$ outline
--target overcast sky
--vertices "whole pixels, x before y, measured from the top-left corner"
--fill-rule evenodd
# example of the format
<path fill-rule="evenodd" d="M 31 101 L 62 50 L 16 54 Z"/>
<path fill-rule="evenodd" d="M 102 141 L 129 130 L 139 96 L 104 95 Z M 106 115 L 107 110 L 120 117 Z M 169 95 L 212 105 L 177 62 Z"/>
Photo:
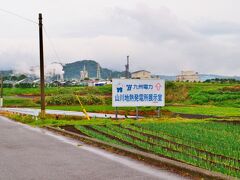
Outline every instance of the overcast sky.
<path fill-rule="evenodd" d="M 126 56 L 130 55 L 130 71 L 145 69 L 157 74 L 176 74 L 183 70 L 192 70 L 202 73 L 210 73 L 230 75 L 240 75 L 240 0 L 194 0 L 40 0 L 12 0 L 6 1 L 0 0 L 2 9 L 10 11 L 37 22 L 39 12 L 43 13 L 43 22 L 49 39 L 47 39 L 45 33 L 45 57 L 46 63 L 58 61 L 65 63 L 86 59 L 93 59 L 100 63 L 101 66 L 117 70 L 124 70 L 124 65 L 126 62 Z M 38 25 L 8 14 L 0 10 L 0 69 L 24 69 L 32 65 L 38 65 L 39 61 L 38 44 Z"/>

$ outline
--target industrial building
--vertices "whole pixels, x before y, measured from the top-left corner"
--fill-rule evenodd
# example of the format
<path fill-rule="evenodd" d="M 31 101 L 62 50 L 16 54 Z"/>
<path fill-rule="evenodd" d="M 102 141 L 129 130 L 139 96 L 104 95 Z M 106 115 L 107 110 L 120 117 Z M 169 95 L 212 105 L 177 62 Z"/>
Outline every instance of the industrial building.
<path fill-rule="evenodd" d="M 80 71 L 80 80 L 86 80 L 84 79 L 88 78 L 88 71 L 86 69 L 85 64 L 82 71 Z"/>
<path fill-rule="evenodd" d="M 192 71 L 181 71 L 181 74 L 176 77 L 176 81 L 185 82 L 199 82 L 200 80 L 198 72 Z"/>
<path fill-rule="evenodd" d="M 140 71 L 136 71 L 132 73 L 131 74 L 131 78 L 134 79 L 150 79 L 151 77 L 151 72 L 144 70 L 138 70 Z"/>

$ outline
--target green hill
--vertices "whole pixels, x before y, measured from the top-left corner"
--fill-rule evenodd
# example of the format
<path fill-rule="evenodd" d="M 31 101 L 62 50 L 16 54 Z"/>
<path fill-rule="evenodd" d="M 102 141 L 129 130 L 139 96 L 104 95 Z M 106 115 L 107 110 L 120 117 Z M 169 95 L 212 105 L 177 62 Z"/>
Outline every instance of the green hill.
<path fill-rule="evenodd" d="M 93 78 L 97 76 L 97 62 L 92 60 L 81 60 L 83 61 L 78 61 L 64 65 L 63 69 L 65 73 L 64 76 L 65 79 L 79 79 L 80 77 L 80 71 L 82 71 L 85 65 L 87 71 L 90 78 Z M 105 79 L 110 78 L 116 78 L 124 75 L 124 72 L 114 71 L 110 70 L 106 68 L 102 68 L 100 65 L 101 78 Z"/>
<path fill-rule="evenodd" d="M 0 70 L 0 75 L 7 76 L 9 76 L 14 73 L 13 72 L 12 70 Z"/>

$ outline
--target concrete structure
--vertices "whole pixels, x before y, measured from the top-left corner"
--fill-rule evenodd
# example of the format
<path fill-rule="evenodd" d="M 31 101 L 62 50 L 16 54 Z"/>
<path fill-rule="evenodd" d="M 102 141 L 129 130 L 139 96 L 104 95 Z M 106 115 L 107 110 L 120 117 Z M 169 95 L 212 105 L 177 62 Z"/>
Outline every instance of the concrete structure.
<path fill-rule="evenodd" d="M 63 65 L 61 63 L 53 62 L 55 63 L 48 64 L 45 68 L 45 76 L 49 79 L 60 81 L 63 81 L 64 80 L 63 75 L 64 77 Z"/>
<path fill-rule="evenodd" d="M 125 78 L 128 79 L 129 79 L 131 74 L 130 75 L 129 66 L 129 56 L 127 56 L 127 64 L 125 66 Z"/>
<path fill-rule="evenodd" d="M 85 80 L 83 79 L 88 78 L 88 71 L 86 69 L 85 64 L 82 71 L 80 71 L 80 80 Z"/>
<path fill-rule="evenodd" d="M 101 65 L 97 64 L 97 77 L 96 77 L 99 81 L 101 79 L 101 75 L 100 66 Z"/>
<path fill-rule="evenodd" d="M 200 80 L 198 72 L 192 71 L 181 71 L 181 74 L 176 77 L 176 81 L 189 82 L 199 82 Z"/>
<path fill-rule="evenodd" d="M 144 70 L 138 70 L 140 71 L 133 72 L 131 75 L 132 79 L 150 79 L 151 77 L 151 72 Z"/>

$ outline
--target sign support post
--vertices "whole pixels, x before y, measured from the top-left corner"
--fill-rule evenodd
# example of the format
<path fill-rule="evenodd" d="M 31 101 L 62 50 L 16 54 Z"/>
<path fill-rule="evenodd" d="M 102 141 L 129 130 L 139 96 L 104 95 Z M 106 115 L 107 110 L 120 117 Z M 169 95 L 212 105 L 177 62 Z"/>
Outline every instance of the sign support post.
<path fill-rule="evenodd" d="M 157 117 L 160 118 L 160 107 L 157 107 Z"/>
<path fill-rule="evenodd" d="M 117 121 L 118 118 L 118 107 L 115 107 L 115 117 Z"/>
<path fill-rule="evenodd" d="M 136 119 L 138 120 L 139 119 L 138 106 L 136 106 Z"/>

